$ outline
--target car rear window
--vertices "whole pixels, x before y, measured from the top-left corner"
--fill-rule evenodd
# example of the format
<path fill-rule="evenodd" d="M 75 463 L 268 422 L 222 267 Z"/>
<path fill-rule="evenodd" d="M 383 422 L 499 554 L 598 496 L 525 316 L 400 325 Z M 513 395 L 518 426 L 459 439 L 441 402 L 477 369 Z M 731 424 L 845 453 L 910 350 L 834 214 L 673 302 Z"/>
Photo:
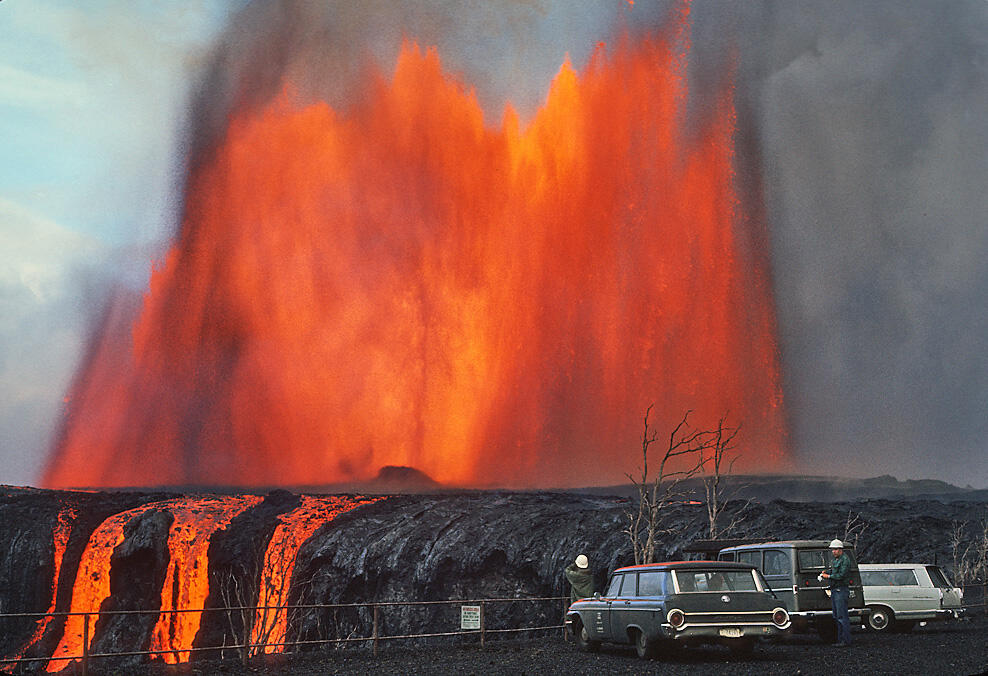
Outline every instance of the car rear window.
<path fill-rule="evenodd" d="M 889 569 L 887 570 L 878 570 L 860 571 L 862 584 L 868 586 L 918 586 L 918 582 L 914 572 L 909 569 Z"/>
<path fill-rule="evenodd" d="M 757 591 L 753 570 L 677 570 L 675 573 L 680 592 L 684 593 L 701 592 L 744 591 Z"/>
<path fill-rule="evenodd" d="M 638 596 L 660 596 L 665 595 L 668 575 L 666 571 L 651 571 L 638 573 Z"/>

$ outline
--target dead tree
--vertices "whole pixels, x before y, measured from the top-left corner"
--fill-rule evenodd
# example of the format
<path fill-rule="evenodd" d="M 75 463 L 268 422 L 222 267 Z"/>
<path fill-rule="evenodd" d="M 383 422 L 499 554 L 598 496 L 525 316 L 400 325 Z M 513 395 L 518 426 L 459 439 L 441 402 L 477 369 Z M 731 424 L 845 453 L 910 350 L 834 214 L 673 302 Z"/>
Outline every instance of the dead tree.
<path fill-rule="evenodd" d="M 703 451 L 704 459 L 701 478 L 705 494 L 705 502 L 709 524 L 708 537 L 714 539 L 736 527 L 742 518 L 747 505 L 736 513 L 732 522 L 720 529 L 718 522 L 733 494 L 725 494 L 722 482 L 725 475 L 732 472 L 734 463 L 740 455 L 732 452 L 736 449 L 734 441 L 741 427 L 729 427 L 725 425 L 727 414 L 718 421 L 717 429 L 711 433 L 711 438 Z"/>
<path fill-rule="evenodd" d="M 847 516 L 842 541 L 846 546 L 854 548 L 857 552 L 859 559 L 861 555 L 859 544 L 868 526 L 867 522 L 862 519 L 860 513 L 854 514 L 849 510 Z"/>
<path fill-rule="evenodd" d="M 636 564 L 654 562 L 659 536 L 669 531 L 660 529 L 663 512 L 668 506 L 684 499 L 688 493 L 681 486 L 682 482 L 697 475 L 701 470 L 705 461 L 704 452 L 712 442 L 713 432 L 691 429 L 688 424 L 689 409 L 670 434 L 668 445 L 658 462 L 658 472 L 652 477 L 649 472 L 649 448 L 658 440 L 658 433 L 649 427 L 650 404 L 644 415 L 641 449 L 642 458 L 639 477 L 626 474 L 636 488 L 637 496 L 636 504 L 627 510 L 628 525 L 623 531 L 629 536 Z"/>

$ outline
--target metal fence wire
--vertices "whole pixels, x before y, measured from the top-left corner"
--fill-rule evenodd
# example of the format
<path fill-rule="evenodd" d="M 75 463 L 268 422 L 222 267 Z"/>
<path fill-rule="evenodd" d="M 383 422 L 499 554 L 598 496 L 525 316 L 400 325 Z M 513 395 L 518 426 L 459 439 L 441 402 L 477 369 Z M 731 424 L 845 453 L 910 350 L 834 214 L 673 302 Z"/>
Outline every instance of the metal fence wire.
<path fill-rule="evenodd" d="M 551 597 L 463 599 L 332 604 L 311 604 L 256 606 L 229 606 L 199 609 L 167 609 L 111 610 L 88 612 L 0 613 L 0 620 L 82 617 L 82 646 L 80 654 L 39 657 L 7 656 L 0 658 L 0 674 L 48 669 L 57 670 L 57 663 L 79 661 L 80 673 L 86 676 L 91 660 L 144 656 L 150 659 L 170 654 L 186 662 L 192 654 L 211 651 L 223 659 L 232 651 L 246 663 L 250 657 L 268 652 L 267 648 L 275 648 L 276 652 L 289 653 L 317 646 L 333 645 L 339 647 L 356 644 L 368 647 L 376 655 L 382 642 L 409 639 L 429 640 L 468 635 L 483 647 L 490 638 L 530 632 L 558 630 L 565 639 L 565 626 L 562 619 L 569 604 L 569 597 Z M 256 618 L 285 612 L 299 626 L 303 617 L 316 628 L 296 631 L 293 640 L 270 641 L 265 638 L 252 640 L 249 626 L 242 627 L 234 641 L 228 642 L 225 632 L 223 645 L 197 646 L 178 649 L 105 652 L 90 652 L 90 619 L 124 615 L 163 615 L 195 613 Z M 543 621 L 535 625 L 505 626 L 515 614 L 502 612 L 510 604 L 542 604 L 543 608 L 526 614 Z M 399 609 L 405 617 L 397 621 L 403 624 L 422 627 L 421 631 L 397 634 L 387 632 L 387 622 Z M 334 637 L 322 636 L 330 626 L 337 631 Z M 544 620 L 558 616 L 559 623 L 552 624 Z M 347 635 L 341 637 L 341 623 Z M 332 621 L 345 616 L 343 623 Z"/>

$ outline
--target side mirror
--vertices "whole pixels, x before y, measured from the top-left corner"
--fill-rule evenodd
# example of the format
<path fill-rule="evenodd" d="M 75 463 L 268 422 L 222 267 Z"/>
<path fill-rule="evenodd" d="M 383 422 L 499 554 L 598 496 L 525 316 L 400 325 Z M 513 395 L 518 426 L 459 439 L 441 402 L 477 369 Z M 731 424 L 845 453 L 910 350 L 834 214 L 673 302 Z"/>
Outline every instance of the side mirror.
<path fill-rule="evenodd" d="M 593 600 L 600 600 L 601 596 L 600 592 L 594 592 L 593 598 L 595 599 Z"/>

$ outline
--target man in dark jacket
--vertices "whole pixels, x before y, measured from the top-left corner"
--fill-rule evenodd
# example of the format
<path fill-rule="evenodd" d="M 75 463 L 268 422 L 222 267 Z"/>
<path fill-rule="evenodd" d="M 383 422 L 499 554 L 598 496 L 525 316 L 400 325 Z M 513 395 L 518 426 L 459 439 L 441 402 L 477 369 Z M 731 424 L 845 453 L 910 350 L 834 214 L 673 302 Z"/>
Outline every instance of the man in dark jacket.
<path fill-rule="evenodd" d="M 564 573 L 571 586 L 571 602 L 575 601 L 581 598 L 589 598 L 593 596 L 594 592 L 593 575 L 589 569 L 589 565 L 588 558 L 583 554 L 578 555 L 573 563 L 566 567 Z"/>
<path fill-rule="evenodd" d="M 837 646 L 849 646 L 851 642 L 850 622 L 848 609 L 849 591 L 849 579 L 851 564 L 849 556 L 843 552 L 843 543 L 836 539 L 829 543 L 834 559 L 830 566 L 828 571 L 821 574 L 821 578 L 829 580 L 830 584 L 833 617 L 837 625 Z"/>

